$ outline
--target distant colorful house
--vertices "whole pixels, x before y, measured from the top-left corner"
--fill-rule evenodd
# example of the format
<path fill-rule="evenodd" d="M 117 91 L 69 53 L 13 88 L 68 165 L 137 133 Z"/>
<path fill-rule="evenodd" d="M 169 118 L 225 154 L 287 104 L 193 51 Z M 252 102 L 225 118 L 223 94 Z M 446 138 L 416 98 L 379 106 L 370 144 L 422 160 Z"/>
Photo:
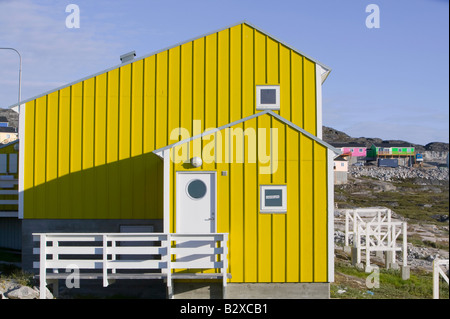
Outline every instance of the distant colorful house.
<path fill-rule="evenodd" d="M 367 154 L 367 148 L 364 144 L 356 143 L 341 143 L 337 142 L 339 143 L 331 143 L 331 145 L 342 152 L 342 156 L 346 158 L 348 162 L 349 166 L 357 162 L 366 158 Z"/>
<path fill-rule="evenodd" d="M 387 159 L 396 159 L 399 166 L 411 166 L 415 155 L 415 150 L 414 146 L 409 143 L 402 142 L 398 143 L 386 142 L 374 144 L 367 150 L 367 158 L 372 160 Z M 380 163 L 380 161 L 377 162 Z"/>
<path fill-rule="evenodd" d="M 343 184 L 347 183 L 348 177 L 348 161 L 343 155 L 336 157 L 334 160 L 334 178 L 335 184 Z"/>
<path fill-rule="evenodd" d="M 367 151 L 367 156 L 374 158 L 378 157 L 403 156 L 414 156 L 415 152 L 414 146 L 408 143 L 397 143 L 381 142 L 383 143 L 373 144 Z"/>
<path fill-rule="evenodd" d="M 354 143 L 331 143 L 331 145 L 338 149 L 340 149 L 343 155 L 347 155 L 353 157 L 364 157 L 366 156 L 367 148 L 364 144 Z"/>
<path fill-rule="evenodd" d="M 18 133 L 17 128 L 9 126 L 9 122 L 7 118 L 4 116 L 0 116 L 0 143 L 6 144 L 15 140 L 18 138 Z"/>

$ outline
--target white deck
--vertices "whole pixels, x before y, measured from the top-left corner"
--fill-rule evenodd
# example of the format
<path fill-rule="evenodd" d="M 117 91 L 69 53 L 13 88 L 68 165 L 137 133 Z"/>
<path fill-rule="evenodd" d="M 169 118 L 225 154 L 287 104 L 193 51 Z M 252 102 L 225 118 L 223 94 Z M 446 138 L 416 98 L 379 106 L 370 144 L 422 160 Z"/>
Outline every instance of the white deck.
<path fill-rule="evenodd" d="M 39 256 L 39 261 L 33 264 L 34 268 L 39 269 L 40 289 L 40 298 L 45 298 L 45 288 L 48 280 L 53 281 L 66 278 L 76 272 L 77 279 L 102 279 L 104 288 L 108 286 L 111 282 L 117 279 L 166 279 L 169 299 L 173 297 L 173 279 L 222 279 L 224 291 L 227 283 L 228 274 L 227 249 L 228 233 L 201 234 L 131 233 L 33 233 L 33 240 L 39 243 L 39 247 L 33 249 L 33 253 Z M 196 269 L 198 272 L 176 272 L 175 269 Z M 200 270 L 214 269 L 214 273 L 200 273 Z M 139 274 L 134 272 L 140 270 Z"/>

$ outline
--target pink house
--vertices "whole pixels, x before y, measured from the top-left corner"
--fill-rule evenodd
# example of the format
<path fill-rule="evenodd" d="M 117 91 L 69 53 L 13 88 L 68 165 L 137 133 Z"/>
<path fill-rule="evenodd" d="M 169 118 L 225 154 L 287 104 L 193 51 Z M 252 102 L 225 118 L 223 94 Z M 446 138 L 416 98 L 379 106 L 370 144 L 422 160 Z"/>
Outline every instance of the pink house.
<path fill-rule="evenodd" d="M 344 156 L 357 157 L 366 157 L 367 153 L 367 148 L 366 146 L 362 144 L 352 143 L 329 143 L 331 144 L 336 148 L 340 149 L 342 152 Z"/>

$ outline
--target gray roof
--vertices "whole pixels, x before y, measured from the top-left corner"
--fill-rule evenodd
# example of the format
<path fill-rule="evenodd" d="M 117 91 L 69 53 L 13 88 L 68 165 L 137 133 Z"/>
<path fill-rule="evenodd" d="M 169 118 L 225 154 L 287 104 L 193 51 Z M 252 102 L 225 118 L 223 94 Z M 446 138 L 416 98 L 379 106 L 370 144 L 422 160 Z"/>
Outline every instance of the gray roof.
<path fill-rule="evenodd" d="M 377 147 L 389 148 L 396 147 L 414 147 L 411 143 L 403 142 L 386 142 L 388 141 L 380 143 L 372 144 L 375 145 Z"/>
<path fill-rule="evenodd" d="M 0 132 L 3 133 L 17 133 L 17 129 L 14 127 L 0 127 Z"/>
<path fill-rule="evenodd" d="M 330 144 L 337 148 L 347 147 L 362 148 L 366 148 L 366 145 L 361 143 L 349 142 L 348 143 L 344 142 L 330 142 Z"/>

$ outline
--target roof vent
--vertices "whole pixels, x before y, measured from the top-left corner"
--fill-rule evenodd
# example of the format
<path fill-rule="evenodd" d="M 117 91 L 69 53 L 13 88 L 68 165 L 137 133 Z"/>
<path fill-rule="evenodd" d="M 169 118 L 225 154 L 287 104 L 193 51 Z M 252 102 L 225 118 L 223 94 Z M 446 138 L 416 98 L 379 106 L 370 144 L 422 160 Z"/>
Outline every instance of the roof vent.
<path fill-rule="evenodd" d="M 126 63 L 132 60 L 133 60 L 136 55 L 135 51 L 130 51 L 132 52 L 129 52 L 120 56 L 120 59 L 122 63 Z"/>

